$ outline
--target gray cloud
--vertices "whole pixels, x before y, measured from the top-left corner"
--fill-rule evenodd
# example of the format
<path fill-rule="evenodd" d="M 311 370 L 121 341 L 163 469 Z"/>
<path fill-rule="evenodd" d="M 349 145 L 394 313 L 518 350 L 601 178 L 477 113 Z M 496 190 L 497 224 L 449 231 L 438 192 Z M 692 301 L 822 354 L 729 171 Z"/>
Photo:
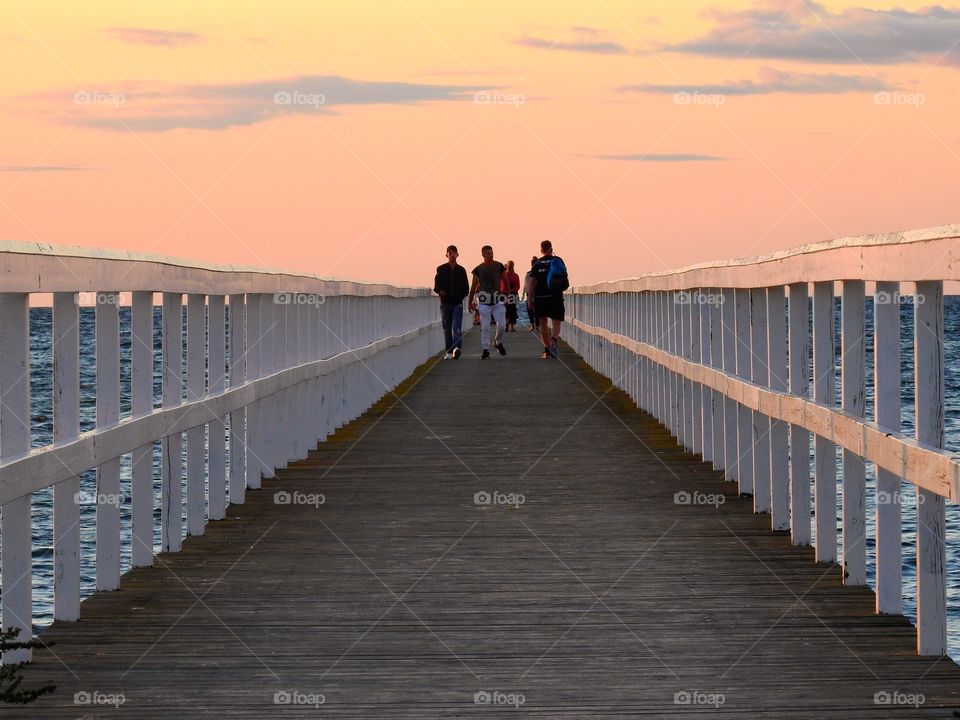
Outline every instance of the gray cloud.
<path fill-rule="evenodd" d="M 820 74 L 797 73 L 781 71 L 770 68 L 761 68 L 759 81 L 747 80 L 726 83 L 686 85 L 668 84 L 635 84 L 618 87 L 618 91 L 658 94 L 694 93 L 739 96 L 763 95 L 777 93 L 800 94 L 837 94 L 853 92 L 874 92 L 891 88 L 879 78 L 857 75 Z"/>
<path fill-rule="evenodd" d="M 644 153 L 642 154 L 609 154 L 581 155 L 585 157 L 593 159 L 636 162 L 667 163 L 712 162 L 728 161 L 725 157 L 702 154 L 681 153 L 665 154 Z"/>
<path fill-rule="evenodd" d="M 104 33 L 113 38 L 130 44 L 172 47 L 203 43 L 206 38 L 202 34 L 186 31 L 175 31 L 145 28 L 114 27 L 103 29 Z"/>
<path fill-rule="evenodd" d="M 525 35 L 514 41 L 515 44 L 533 48 L 597 54 L 620 55 L 631 53 L 624 45 L 608 39 L 605 31 L 596 28 L 581 26 L 575 26 L 569 29 L 571 37 L 564 36 L 555 41 L 529 35 Z"/>
<path fill-rule="evenodd" d="M 176 129 L 194 129 L 217 130 L 251 125 L 287 115 L 334 115 L 339 107 L 380 104 L 418 105 L 429 102 L 472 100 L 474 92 L 495 89 L 489 86 L 434 84 L 395 82 L 370 82 L 335 76 L 306 76 L 294 78 L 219 85 L 189 85 L 177 86 L 134 84 L 116 91 L 125 99 L 117 107 L 93 104 L 73 108 L 73 112 L 65 121 L 105 130 L 161 132 Z M 62 102 L 63 94 L 55 96 Z"/>
<path fill-rule="evenodd" d="M 661 46 L 663 51 L 732 58 L 749 57 L 837 64 L 857 63 L 880 64 L 916 63 L 934 61 L 944 54 L 952 65 L 960 62 L 960 10 L 934 5 L 915 11 L 901 9 L 877 10 L 866 8 L 848 8 L 835 13 L 813 1 L 769 0 L 764 4 L 746 10 L 730 11 L 715 9 L 707 13 L 717 24 L 704 36 L 683 42 Z"/>

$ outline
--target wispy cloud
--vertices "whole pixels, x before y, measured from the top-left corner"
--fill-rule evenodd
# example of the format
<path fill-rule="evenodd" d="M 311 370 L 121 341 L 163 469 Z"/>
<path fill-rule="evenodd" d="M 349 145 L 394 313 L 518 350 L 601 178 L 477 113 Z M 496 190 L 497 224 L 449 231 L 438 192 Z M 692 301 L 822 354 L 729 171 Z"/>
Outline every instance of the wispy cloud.
<path fill-rule="evenodd" d="M 38 102 L 44 103 L 49 114 L 63 122 L 106 130 L 161 132 L 177 129 L 195 129 L 218 130 L 250 125 L 287 115 L 336 114 L 341 107 L 374 104 L 417 105 L 430 102 L 473 100 L 474 92 L 495 89 L 489 86 L 365 81 L 336 76 L 303 76 L 299 77 L 241 83 L 201 85 L 176 85 L 133 83 L 109 91 L 87 88 L 80 92 L 47 93 L 26 98 L 35 109 Z"/>
<path fill-rule="evenodd" d="M 691 40 L 661 46 L 660 50 L 718 57 L 743 57 L 794 60 L 816 63 L 846 64 L 850 63 L 891 64 L 926 62 L 947 54 L 947 62 L 960 63 L 960 10 L 936 5 L 913 11 L 898 8 L 890 9 L 849 8 L 834 12 L 811 0 L 769 0 L 763 4 L 744 10 L 713 9 L 706 14 L 717 22 L 707 34 Z"/>
<path fill-rule="evenodd" d="M 580 155 L 586 158 L 618 161 L 662 163 L 716 162 L 726 161 L 729 159 L 725 157 L 704 154 L 684 153 L 661 154 L 651 153 L 644 153 L 640 154 L 606 154 Z"/>
<path fill-rule="evenodd" d="M 682 85 L 678 84 L 632 84 L 619 87 L 618 91 L 657 94 L 694 93 L 739 96 L 763 95 L 776 93 L 799 94 L 838 94 L 854 92 L 874 92 L 891 88 L 882 80 L 875 77 L 856 75 L 798 73 L 782 71 L 771 68 L 760 68 L 759 81 L 747 80 L 723 83 Z"/>
<path fill-rule="evenodd" d="M 613 55 L 624 55 L 630 53 L 629 49 L 620 43 L 610 39 L 607 32 L 599 29 L 582 26 L 575 26 L 555 40 L 551 40 L 531 35 L 525 35 L 515 40 L 515 44 L 533 48 L 585 53 Z"/>
<path fill-rule="evenodd" d="M 207 39 L 204 35 L 195 32 L 166 30 L 147 28 L 119 27 L 113 27 L 102 30 L 105 34 L 117 40 L 131 44 L 173 47 L 203 43 Z"/>

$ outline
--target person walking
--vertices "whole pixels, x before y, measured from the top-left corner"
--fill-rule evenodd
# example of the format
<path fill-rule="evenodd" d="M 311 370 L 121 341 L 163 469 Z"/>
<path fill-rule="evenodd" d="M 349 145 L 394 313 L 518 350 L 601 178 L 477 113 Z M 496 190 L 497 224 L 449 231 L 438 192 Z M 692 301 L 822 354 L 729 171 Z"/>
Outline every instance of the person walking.
<path fill-rule="evenodd" d="M 506 356 L 506 351 L 501 341 L 505 325 L 505 299 L 501 289 L 505 281 L 506 269 L 504 265 L 494 259 L 493 247 L 486 245 L 481 248 L 483 262 L 472 271 L 473 278 L 469 296 L 469 307 L 471 311 L 479 309 L 482 351 L 481 359 L 487 359 L 490 355 L 490 323 L 492 317 L 496 323 L 497 328 L 493 344 L 501 356 Z"/>
<path fill-rule="evenodd" d="M 517 306 L 520 287 L 520 279 L 518 274 L 514 270 L 515 265 L 513 260 L 509 260 L 506 265 L 505 283 L 502 289 L 506 295 L 506 306 L 505 310 L 506 322 L 506 332 L 516 332 L 516 325 L 518 318 L 518 310 Z"/>
<path fill-rule="evenodd" d="M 530 324 L 530 332 L 539 333 L 538 319 L 535 312 L 534 299 L 534 293 L 532 279 L 533 269 L 536 266 L 538 259 L 537 255 L 531 258 L 531 269 L 525 273 L 524 282 L 524 297 L 526 304 L 527 313 Z"/>
<path fill-rule="evenodd" d="M 462 349 L 463 300 L 470 293 L 466 270 L 457 263 L 458 251 L 456 245 L 449 245 L 446 250 L 447 262 L 437 267 L 434 284 L 434 291 L 439 295 L 441 306 L 441 315 L 446 351 L 443 359 L 459 359 Z"/>
<path fill-rule="evenodd" d="M 542 255 L 532 269 L 531 276 L 534 293 L 535 311 L 540 323 L 540 336 L 544 346 L 541 359 L 558 358 L 558 339 L 560 335 L 562 322 L 565 318 L 563 292 L 569 285 L 566 265 L 560 257 L 554 254 L 551 241 L 545 240 L 541 242 Z"/>

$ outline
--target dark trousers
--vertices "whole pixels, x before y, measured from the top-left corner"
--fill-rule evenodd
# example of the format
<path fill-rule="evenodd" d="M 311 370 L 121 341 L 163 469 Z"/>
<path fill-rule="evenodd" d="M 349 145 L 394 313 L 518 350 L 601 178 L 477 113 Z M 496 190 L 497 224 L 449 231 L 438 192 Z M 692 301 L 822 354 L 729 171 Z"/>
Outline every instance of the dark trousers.
<path fill-rule="evenodd" d="M 462 302 L 458 304 L 446 303 L 441 303 L 441 317 L 445 340 L 445 344 L 446 352 L 450 352 L 455 348 L 462 348 L 462 337 L 463 305 Z"/>

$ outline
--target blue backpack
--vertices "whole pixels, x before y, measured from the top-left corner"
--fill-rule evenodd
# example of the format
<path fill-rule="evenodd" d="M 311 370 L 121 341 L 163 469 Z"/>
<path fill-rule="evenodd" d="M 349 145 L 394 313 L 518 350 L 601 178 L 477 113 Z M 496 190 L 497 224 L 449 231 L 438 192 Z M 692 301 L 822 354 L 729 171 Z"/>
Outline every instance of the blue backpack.
<path fill-rule="evenodd" d="M 546 283 L 549 290 L 553 293 L 561 293 L 569 288 L 569 282 L 567 269 L 562 259 L 558 257 L 554 256 L 550 259 L 550 264 L 546 276 Z"/>

